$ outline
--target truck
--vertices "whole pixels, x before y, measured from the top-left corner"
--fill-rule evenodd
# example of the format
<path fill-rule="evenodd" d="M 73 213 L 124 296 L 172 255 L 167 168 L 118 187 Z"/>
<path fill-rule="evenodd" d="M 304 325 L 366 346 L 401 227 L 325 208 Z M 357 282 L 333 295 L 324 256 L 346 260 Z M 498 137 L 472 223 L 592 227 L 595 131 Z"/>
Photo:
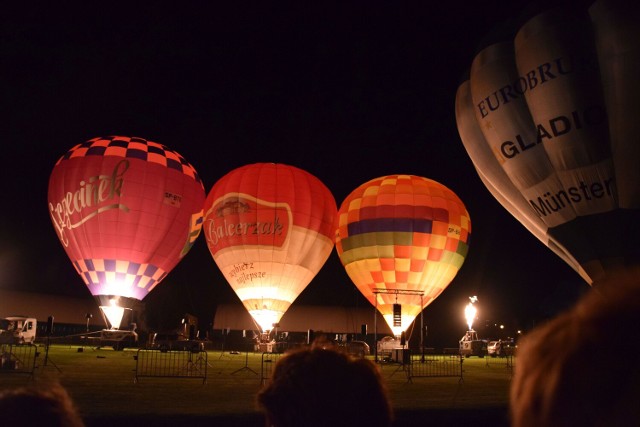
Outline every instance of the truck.
<path fill-rule="evenodd" d="M 0 319 L 0 344 L 34 344 L 36 337 L 37 319 L 25 316 L 11 316 Z"/>
<path fill-rule="evenodd" d="M 479 339 L 476 331 L 470 330 L 459 340 L 459 350 L 461 355 L 467 358 L 473 356 L 477 356 L 483 359 L 487 352 L 487 345 L 486 341 Z"/>
<path fill-rule="evenodd" d="M 195 352 L 204 351 L 205 346 L 204 341 L 199 338 L 198 325 L 198 318 L 186 312 L 181 321 L 180 325 L 173 329 L 163 331 L 159 333 L 153 331 L 148 338 L 147 348 L 154 349 L 158 349 L 163 352 L 170 351 L 188 351 Z"/>

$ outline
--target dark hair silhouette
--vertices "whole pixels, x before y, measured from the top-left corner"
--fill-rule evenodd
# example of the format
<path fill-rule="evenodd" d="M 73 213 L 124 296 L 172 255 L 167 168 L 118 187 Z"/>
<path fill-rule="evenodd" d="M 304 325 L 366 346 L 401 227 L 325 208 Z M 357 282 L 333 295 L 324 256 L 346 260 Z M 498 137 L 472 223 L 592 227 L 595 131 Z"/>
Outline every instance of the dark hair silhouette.
<path fill-rule="evenodd" d="M 392 421 L 392 411 L 382 379 L 377 366 L 367 359 L 356 359 L 331 347 L 323 347 L 299 349 L 285 355 L 276 364 L 271 381 L 260 391 L 257 397 L 258 405 L 265 413 L 267 424 L 277 427 L 355 426 L 382 427 L 390 426 Z"/>
<path fill-rule="evenodd" d="M 545 427 L 640 426 L 640 371 L 637 367 L 636 355 L 640 354 L 640 336 L 636 326 L 640 313 L 640 286 L 612 283 L 607 286 L 593 289 L 572 309 L 562 314 L 523 338 L 517 352 L 516 368 L 511 389 L 511 414 L 513 427 Z"/>
<path fill-rule="evenodd" d="M 0 419 L 4 425 L 63 427 L 83 427 L 84 423 L 77 411 L 70 396 L 62 386 L 55 385 L 47 388 L 21 388 L 0 393 Z"/>

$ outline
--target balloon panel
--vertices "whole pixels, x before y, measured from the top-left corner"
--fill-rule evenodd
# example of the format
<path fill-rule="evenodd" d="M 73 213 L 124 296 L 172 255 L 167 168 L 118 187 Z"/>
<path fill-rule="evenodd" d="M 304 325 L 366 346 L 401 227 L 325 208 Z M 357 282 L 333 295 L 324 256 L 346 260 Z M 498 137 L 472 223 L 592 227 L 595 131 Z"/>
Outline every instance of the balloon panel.
<path fill-rule="evenodd" d="M 433 180 L 409 175 L 393 175 L 374 179 L 354 190 L 343 202 L 339 211 L 339 221 L 336 237 L 336 248 L 341 261 L 352 281 L 361 292 L 386 317 L 392 316 L 393 304 L 402 303 L 403 329 L 448 286 L 462 265 L 467 253 L 471 227 L 469 215 L 460 199 L 449 189 Z M 412 295 L 403 294 L 394 291 L 411 291 Z"/>
<path fill-rule="evenodd" d="M 288 165 L 260 163 L 240 167 L 221 178 L 212 188 L 205 202 L 204 232 L 210 252 L 221 271 L 247 309 L 264 330 L 271 329 L 325 263 L 333 247 L 334 227 L 337 208 L 333 197 L 328 189 L 317 178 L 305 171 Z"/>
<path fill-rule="evenodd" d="M 166 276 L 190 249 L 198 236 L 202 225 L 202 203 L 204 199 L 204 188 L 194 168 L 177 153 L 160 144 L 142 139 L 117 136 L 94 139 L 78 145 L 66 153 L 56 164 L 50 177 L 48 197 L 50 214 L 59 238 L 74 266 L 87 285 L 92 295 L 113 295 L 142 299 Z"/>

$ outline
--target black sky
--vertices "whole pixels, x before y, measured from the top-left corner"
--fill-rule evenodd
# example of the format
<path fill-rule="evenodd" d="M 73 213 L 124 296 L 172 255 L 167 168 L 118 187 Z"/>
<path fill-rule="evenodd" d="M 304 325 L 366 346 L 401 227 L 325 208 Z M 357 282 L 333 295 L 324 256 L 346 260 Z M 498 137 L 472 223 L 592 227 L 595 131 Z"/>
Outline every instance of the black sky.
<path fill-rule="evenodd" d="M 1 17 L 2 150 L 4 155 L 0 184 L 4 201 L 0 234 L 0 288 L 89 296 L 88 292 L 68 260 L 53 230 L 47 208 L 47 179 L 57 159 L 73 145 L 97 136 L 114 135 L 138 136 L 168 145 L 188 159 L 201 174 L 207 193 L 215 181 L 234 168 L 253 162 L 289 163 L 313 173 L 329 187 L 339 205 L 349 192 L 369 179 L 392 173 L 418 174 L 441 182 L 459 195 L 470 212 L 473 230 L 468 258 L 452 284 L 425 312 L 430 325 L 464 325 L 462 310 L 470 295 L 478 295 L 481 317 L 526 328 L 573 302 L 588 286 L 499 206 L 480 182 L 457 134 L 454 110 L 455 92 L 482 41 L 502 28 L 515 26 L 527 3 L 521 1 L 444 3 L 438 6 L 384 2 L 348 2 L 338 6 L 327 3 L 273 2 L 258 6 L 242 2 L 236 7 L 213 2 L 176 2 L 166 5 L 144 2 L 105 4 L 41 5 L 9 8 Z M 193 250 L 147 299 L 164 310 L 210 316 L 217 303 L 236 300 L 213 261 L 201 236 Z M 295 303 L 354 305 L 366 304 L 350 281 L 334 252 L 321 272 Z"/>

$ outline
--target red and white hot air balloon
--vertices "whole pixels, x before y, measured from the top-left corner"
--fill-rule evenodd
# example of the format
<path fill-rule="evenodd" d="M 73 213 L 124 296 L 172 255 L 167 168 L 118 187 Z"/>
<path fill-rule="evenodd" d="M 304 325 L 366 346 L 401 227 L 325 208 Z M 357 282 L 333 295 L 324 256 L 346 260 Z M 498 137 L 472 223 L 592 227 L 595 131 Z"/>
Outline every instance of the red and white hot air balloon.
<path fill-rule="evenodd" d="M 205 201 L 203 229 L 211 255 L 228 282 L 262 331 L 270 331 L 325 263 L 334 246 L 334 228 L 337 208 L 332 194 L 318 178 L 299 168 L 282 164 L 259 163 L 243 166 L 230 172 L 214 184 Z"/>

